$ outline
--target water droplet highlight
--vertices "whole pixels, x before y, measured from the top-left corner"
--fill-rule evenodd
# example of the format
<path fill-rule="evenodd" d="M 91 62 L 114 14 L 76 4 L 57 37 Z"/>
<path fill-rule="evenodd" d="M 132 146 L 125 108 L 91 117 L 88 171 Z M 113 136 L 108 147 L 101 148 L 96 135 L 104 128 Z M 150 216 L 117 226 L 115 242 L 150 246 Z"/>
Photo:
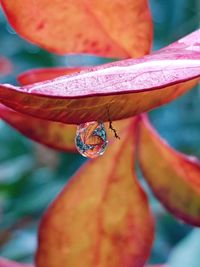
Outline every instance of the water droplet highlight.
<path fill-rule="evenodd" d="M 81 124 L 77 127 L 77 131 L 75 140 L 75 144 L 77 149 L 82 156 L 90 158 L 94 158 L 99 156 L 103 154 L 106 148 L 108 142 L 106 136 L 106 131 L 103 123 L 94 121 L 93 122 L 89 122 Z"/>

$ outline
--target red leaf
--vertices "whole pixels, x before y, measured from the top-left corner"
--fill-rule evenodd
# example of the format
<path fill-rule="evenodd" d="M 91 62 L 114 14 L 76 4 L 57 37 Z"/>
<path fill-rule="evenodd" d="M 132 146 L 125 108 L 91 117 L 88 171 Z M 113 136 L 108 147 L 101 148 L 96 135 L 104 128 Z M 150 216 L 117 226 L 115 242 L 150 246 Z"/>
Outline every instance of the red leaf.
<path fill-rule="evenodd" d="M 21 86 L 22 85 L 26 85 L 34 83 L 52 79 L 56 78 L 60 76 L 67 75 L 72 73 L 79 72 L 89 67 L 73 67 L 75 68 L 69 67 L 55 67 L 53 68 L 45 68 L 29 70 L 24 72 L 17 77 L 17 79 Z"/>
<path fill-rule="evenodd" d="M 130 117 L 168 102 L 187 91 L 195 84 L 197 80 L 188 81 L 200 76 L 200 46 L 197 42 L 200 37 L 200 31 L 195 32 L 163 50 L 140 59 L 120 61 L 92 68 L 89 70 L 67 76 L 63 76 L 54 80 L 26 86 L 20 88 L 8 85 L 0 85 L 0 102 L 9 107 L 22 113 L 45 119 L 72 124 L 78 124 L 89 121 L 108 121 L 108 110 L 109 108 L 110 119 L 115 120 Z M 180 46 L 184 41 L 184 47 Z"/>
<path fill-rule="evenodd" d="M 19 132 L 27 137 L 48 147 L 61 151 L 73 152 L 77 152 L 74 141 L 77 127 L 73 125 L 69 125 L 61 123 L 44 120 L 36 118 L 16 112 L 0 104 L 0 118 L 14 128 Z M 114 127 L 119 135 L 122 130 L 130 123 L 128 120 L 118 121 L 114 122 Z M 112 139 L 114 135 L 113 131 L 109 130 L 111 131 L 107 131 L 107 135 L 108 139 Z M 106 124 L 106 128 L 108 129 L 110 125 Z"/>
<path fill-rule="evenodd" d="M 180 153 L 169 147 L 166 142 L 159 137 L 149 123 L 148 120 L 143 117 L 140 123 L 139 143 L 138 145 L 139 161 L 144 177 L 155 195 L 162 203 L 173 215 L 187 223 L 198 226 L 200 226 L 200 161 L 194 157 L 190 157 Z"/>
<path fill-rule="evenodd" d="M 16 112 L 0 104 L 0 118 L 21 133 L 27 137 L 51 148 L 63 151 L 73 152 L 77 152 L 74 142 L 76 131 L 76 126 L 63 124 L 64 123 L 53 122 L 40 119 Z M 84 69 L 84 67 L 74 68 L 63 67 L 61 68 L 47 68 L 30 70 L 25 72 L 21 74 L 17 77 L 18 81 L 22 84 L 29 84 L 58 77 L 58 76 L 75 72 L 80 72 L 81 69 Z M 115 127 L 119 133 L 129 122 L 116 122 Z M 107 133 L 109 139 L 113 137 L 113 133 L 111 131 Z"/>
<path fill-rule="evenodd" d="M 42 144 L 55 149 L 63 151 L 73 152 L 77 152 L 74 142 L 76 131 L 76 126 L 71 125 L 67 125 L 62 123 L 47 121 L 36 118 L 16 112 L 0 104 L 0 118 L 21 133 L 27 137 Z M 47 68 L 30 70 L 23 73 L 18 76 L 18 81 L 22 84 L 29 84 L 58 77 L 58 76 L 75 72 L 80 72 L 81 69 L 84 69 L 84 67 L 74 68 L 63 67 L 61 68 Z M 114 125 L 118 132 L 123 129 L 128 122 L 118 122 Z M 108 131 L 108 137 L 111 138 L 113 137 L 113 133 Z"/>
<path fill-rule="evenodd" d="M 146 197 L 139 185 L 133 172 L 132 174 L 134 145 L 133 130 L 135 130 L 135 124 L 126 129 L 120 141 L 110 145 L 109 149 L 105 152 L 104 156 L 87 162 L 74 176 L 50 206 L 46 212 L 39 227 L 39 237 L 38 248 L 36 258 L 37 267 L 61 267 L 65 266 L 72 267 L 76 266 L 89 267 L 99 266 L 106 267 L 142 267 L 149 254 L 152 241 L 153 227 Z"/>
<path fill-rule="evenodd" d="M 148 53 L 151 44 L 152 32 L 152 26 L 150 14 L 148 8 L 147 0 L 134 1 L 130 0 L 107 1 L 107 0 L 66 1 L 32 0 L 27 1 L 17 0 L 1 0 L 2 6 L 12 27 L 24 38 L 50 51 L 61 54 L 70 53 L 90 53 L 110 57 L 137 57 Z"/>
<path fill-rule="evenodd" d="M 62 123 L 43 120 L 29 116 L 16 112 L 0 104 L 0 118 L 6 122 L 22 134 L 31 139 L 49 147 L 57 150 L 66 151 L 77 152 L 74 144 L 74 140 L 76 132 L 76 128 L 72 125 L 67 125 Z"/>
<path fill-rule="evenodd" d="M 0 259 L 0 267 L 34 267 L 33 265 L 27 264 L 18 263 L 13 261 L 8 260 L 1 258 Z"/>
<path fill-rule="evenodd" d="M 67 125 L 62 123 L 47 121 L 36 118 L 16 112 L 0 104 L 0 117 L 6 122 L 21 133 L 27 137 L 51 148 L 63 151 L 73 152 L 77 152 L 74 142 L 76 131 L 76 127 L 72 125 Z M 62 75 L 69 74 L 76 72 L 80 72 L 85 67 L 68 68 L 70 67 L 56 67 L 54 68 L 45 68 L 29 70 L 19 75 L 17 78 L 20 84 L 24 85 L 55 78 Z"/>
<path fill-rule="evenodd" d="M 108 121 L 108 110 L 112 120 L 127 118 L 161 105 L 170 101 L 187 91 L 195 84 L 197 80 L 190 80 L 200 76 L 200 41 L 197 43 L 200 36 L 200 31 L 196 31 L 190 35 L 180 40 L 174 44 L 158 52 L 140 59 L 120 61 L 92 68 L 89 70 L 67 76 L 63 76 L 54 80 L 21 87 L 21 88 L 8 85 L 0 85 L 0 102 L 16 111 L 44 119 L 72 124 L 78 124 L 89 121 Z"/>

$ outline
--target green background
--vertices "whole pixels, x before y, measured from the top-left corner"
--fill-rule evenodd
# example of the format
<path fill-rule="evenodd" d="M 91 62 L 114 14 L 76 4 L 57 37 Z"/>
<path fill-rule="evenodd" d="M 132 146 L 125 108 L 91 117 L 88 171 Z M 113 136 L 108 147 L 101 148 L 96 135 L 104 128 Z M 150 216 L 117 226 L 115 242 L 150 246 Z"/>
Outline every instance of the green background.
<path fill-rule="evenodd" d="M 79 155 L 59 153 L 47 149 L 23 137 L 3 122 L 0 122 L 0 255 L 15 260 L 25 262 L 31 261 L 36 247 L 36 232 L 39 219 L 49 203 L 56 195 L 68 179 L 85 160 Z M 200 267 L 200 230 L 191 227 L 179 222 L 169 215 L 153 197 L 149 191 L 144 181 L 141 181 L 149 194 L 150 201 L 156 220 L 156 229 L 155 240 L 150 259 L 150 263 L 160 263 L 169 261 L 171 267 Z M 175 148 L 185 153 L 195 155 L 200 158 L 200 91 L 198 87 L 173 102 L 150 113 L 151 120 L 161 135 Z M 25 70 L 38 67 L 61 66 L 70 65 L 68 66 L 99 64 L 107 61 L 95 57 L 83 56 L 56 56 L 30 44 L 19 37 L 7 23 L 0 10 L 0 54 L 8 58 L 13 63 L 13 70 L 10 76 L 0 76 L 0 82 L 16 83 L 15 76 Z M 198 28 L 200 20 L 200 4 L 198 0 L 151 0 L 150 4 L 154 23 L 154 37 L 153 50 L 160 48 Z"/>

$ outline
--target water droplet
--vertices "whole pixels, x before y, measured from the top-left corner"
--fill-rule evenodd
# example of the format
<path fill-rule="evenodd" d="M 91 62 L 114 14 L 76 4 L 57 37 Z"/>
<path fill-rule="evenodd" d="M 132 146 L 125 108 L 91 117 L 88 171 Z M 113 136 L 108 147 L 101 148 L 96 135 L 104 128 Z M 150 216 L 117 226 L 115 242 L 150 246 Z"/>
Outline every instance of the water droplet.
<path fill-rule="evenodd" d="M 85 157 L 94 158 L 99 156 L 103 154 L 107 145 L 106 133 L 105 128 L 103 123 L 94 121 L 93 122 L 89 122 L 81 124 L 78 126 L 75 140 L 75 144 L 79 153 Z"/>

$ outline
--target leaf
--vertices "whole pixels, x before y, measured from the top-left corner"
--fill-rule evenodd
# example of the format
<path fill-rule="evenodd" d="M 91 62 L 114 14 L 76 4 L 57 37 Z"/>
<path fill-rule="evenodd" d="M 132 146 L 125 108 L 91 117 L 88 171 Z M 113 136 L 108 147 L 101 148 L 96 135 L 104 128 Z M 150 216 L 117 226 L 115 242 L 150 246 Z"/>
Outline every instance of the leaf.
<path fill-rule="evenodd" d="M 86 67 L 82 67 L 60 67 L 48 68 L 34 69 L 26 71 L 19 75 L 18 75 L 17 79 L 21 86 L 22 85 L 26 85 L 34 83 L 52 79 L 57 78 L 57 77 L 81 71 L 82 70 L 86 69 Z"/>
<path fill-rule="evenodd" d="M 27 137 L 51 148 L 63 151 L 74 152 L 78 152 L 74 144 L 74 140 L 76 132 L 76 127 L 71 125 L 67 125 L 62 123 L 52 122 L 43 120 L 29 116 L 16 112 L 0 104 L 0 117 L 11 126 Z M 46 68 L 30 70 L 20 74 L 17 78 L 20 84 L 24 85 L 46 80 L 55 78 L 62 75 L 76 72 L 80 72 L 80 67 L 75 68 L 63 67 L 58 67 L 56 68 Z M 81 69 L 85 69 L 82 66 Z"/>
<path fill-rule="evenodd" d="M 1 0 L 2 7 L 10 23 L 17 33 L 27 40 L 40 46 L 48 50 L 59 54 L 74 53 L 90 53 L 103 56 L 112 57 L 136 57 L 141 56 L 149 52 L 152 36 L 152 25 L 150 13 L 148 7 L 147 0 L 141 0 L 136 2 L 131 0 L 124 1 L 120 0 L 109 2 L 106 0 L 84 1 L 80 0 L 76 1 L 67 1 L 31 0 L 27 1 L 17 0 Z"/>
<path fill-rule="evenodd" d="M 187 156 L 172 149 L 164 140 L 160 138 L 151 126 L 146 118 L 143 117 L 140 123 L 139 144 L 138 143 L 139 163 L 145 179 L 156 196 L 161 202 L 167 210 L 168 210 L 176 217 L 191 225 L 200 226 L 200 161 L 194 157 Z"/>
<path fill-rule="evenodd" d="M 55 149 L 63 151 L 75 152 L 77 151 L 74 144 L 74 140 L 76 132 L 76 127 L 72 125 L 69 125 L 57 122 L 53 122 L 36 118 L 19 113 L 12 110 L 0 104 L 0 118 L 10 125 L 22 134 L 31 139 L 49 147 Z"/>
<path fill-rule="evenodd" d="M 136 125 L 132 124 L 124 133 L 120 141 L 110 145 L 109 149 L 105 152 L 104 156 L 87 162 L 74 176 L 50 206 L 42 219 L 39 229 L 39 237 L 38 248 L 36 256 L 36 263 L 37 267 L 62 267 L 66 266 L 71 267 L 78 266 L 87 267 L 99 266 L 104 267 L 142 267 L 149 254 L 153 236 L 153 231 L 152 218 L 149 211 L 148 204 L 145 194 L 140 187 L 132 170 L 133 166 L 133 154 L 134 146 L 133 131 Z"/>
<path fill-rule="evenodd" d="M 51 148 L 63 151 L 73 152 L 77 152 L 74 142 L 76 131 L 76 127 L 72 125 L 68 125 L 61 123 L 47 121 L 32 117 L 19 113 L 0 105 L 0 117 L 6 122 L 21 133 L 27 137 Z M 56 67 L 54 68 L 45 68 L 29 70 L 20 74 L 17 78 L 18 82 L 22 85 L 30 84 L 55 78 L 59 76 L 76 72 L 80 72 L 85 67 L 68 68 L 70 67 Z"/>
<path fill-rule="evenodd" d="M 70 125 L 62 123 L 49 121 L 36 118 L 23 114 L 16 112 L 9 108 L 0 104 L 0 118 L 15 129 L 26 137 L 53 149 L 66 152 L 78 152 L 76 148 L 74 139 L 75 139 L 77 127 L 73 125 Z M 113 126 L 119 136 L 125 127 L 130 124 L 130 120 L 124 120 L 122 121 L 116 121 Z M 109 127 L 108 123 L 104 124 L 108 130 L 107 135 L 108 139 L 112 139 L 114 137 L 114 133 Z"/>
<path fill-rule="evenodd" d="M 0 57 L 0 76 L 9 74 L 12 70 L 12 65 L 9 60 L 4 57 Z"/>
<path fill-rule="evenodd" d="M 32 265 L 30 265 L 18 263 L 11 261 L 6 260 L 2 258 L 0 258 L 0 267 L 35 267 Z M 146 266 L 149 267 L 167 267 L 163 265 L 148 265 L 150 266 Z"/>
<path fill-rule="evenodd" d="M 74 143 L 74 139 L 76 134 L 76 126 L 63 124 L 63 123 L 48 121 L 32 117 L 15 111 L 6 107 L 7 106 L 0 105 L 0 118 L 3 120 L 22 134 L 31 139 L 42 144 L 54 149 L 61 150 L 59 151 L 77 152 L 77 150 Z M 80 67 L 74 68 L 62 67 L 64 68 L 47 68 L 31 70 L 25 72 L 21 74 L 17 77 L 18 81 L 22 84 L 29 84 L 58 77 L 59 75 L 76 72 L 80 72 L 81 69 L 84 69 L 84 67 Z M 118 132 L 119 132 L 128 125 L 128 121 L 121 122 L 120 121 L 115 123 L 115 126 Z M 107 134 L 109 139 L 113 137 L 113 132 L 109 131 Z"/>
<path fill-rule="evenodd" d="M 5 259 L 0 257 L 0 267 L 33 267 L 33 265 L 27 264 L 19 263 Z"/>
<path fill-rule="evenodd" d="M 103 65 L 75 74 L 64 76 L 53 80 L 21 87 L 17 87 L 9 85 L 0 85 L 0 102 L 5 105 L 15 110 L 25 114 L 44 119 L 71 124 L 78 124 L 90 121 L 109 121 L 108 116 L 112 120 L 127 118 L 159 106 L 168 102 L 186 92 L 197 82 L 196 78 L 200 76 L 200 39 L 200 31 L 196 31 L 190 35 L 180 40 L 174 44 L 158 52 L 140 59 L 135 59 L 120 61 Z"/>
<path fill-rule="evenodd" d="M 42 144 L 53 149 L 66 152 L 78 152 L 75 145 L 75 139 L 77 128 L 76 126 L 62 123 L 49 121 L 36 118 L 23 114 L 16 112 L 9 108 L 0 104 L 0 118 L 19 132 L 28 138 L 32 140 Z M 130 124 L 130 118 L 129 120 L 115 121 L 113 126 L 119 136 L 125 127 Z M 109 128 L 109 124 L 107 122 L 105 125 L 107 129 L 107 138 L 111 140 L 114 136 L 114 132 Z"/>
<path fill-rule="evenodd" d="M 3 120 L 22 134 L 31 139 L 42 144 L 54 149 L 61 150 L 59 151 L 77 152 L 77 150 L 74 143 L 74 139 L 76 134 L 76 126 L 63 124 L 63 123 L 48 121 L 36 118 L 23 114 L 16 112 L 11 109 L 7 108 L 6 106 L 0 105 L 0 118 Z M 80 67 L 74 68 L 62 67 L 64 68 L 47 68 L 31 70 L 25 72 L 19 75 L 17 79 L 22 84 L 29 84 L 58 77 L 60 75 L 75 72 L 75 71 L 79 72 L 84 67 Z M 120 121 L 115 123 L 115 127 L 118 133 L 119 132 L 128 125 L 128 121 L 121 122 Z M 113 132 L 109 131 L 107 134 L 109 139 L 113 137 Z M 106 127 L 108 128 L 108 124 Z"/>

